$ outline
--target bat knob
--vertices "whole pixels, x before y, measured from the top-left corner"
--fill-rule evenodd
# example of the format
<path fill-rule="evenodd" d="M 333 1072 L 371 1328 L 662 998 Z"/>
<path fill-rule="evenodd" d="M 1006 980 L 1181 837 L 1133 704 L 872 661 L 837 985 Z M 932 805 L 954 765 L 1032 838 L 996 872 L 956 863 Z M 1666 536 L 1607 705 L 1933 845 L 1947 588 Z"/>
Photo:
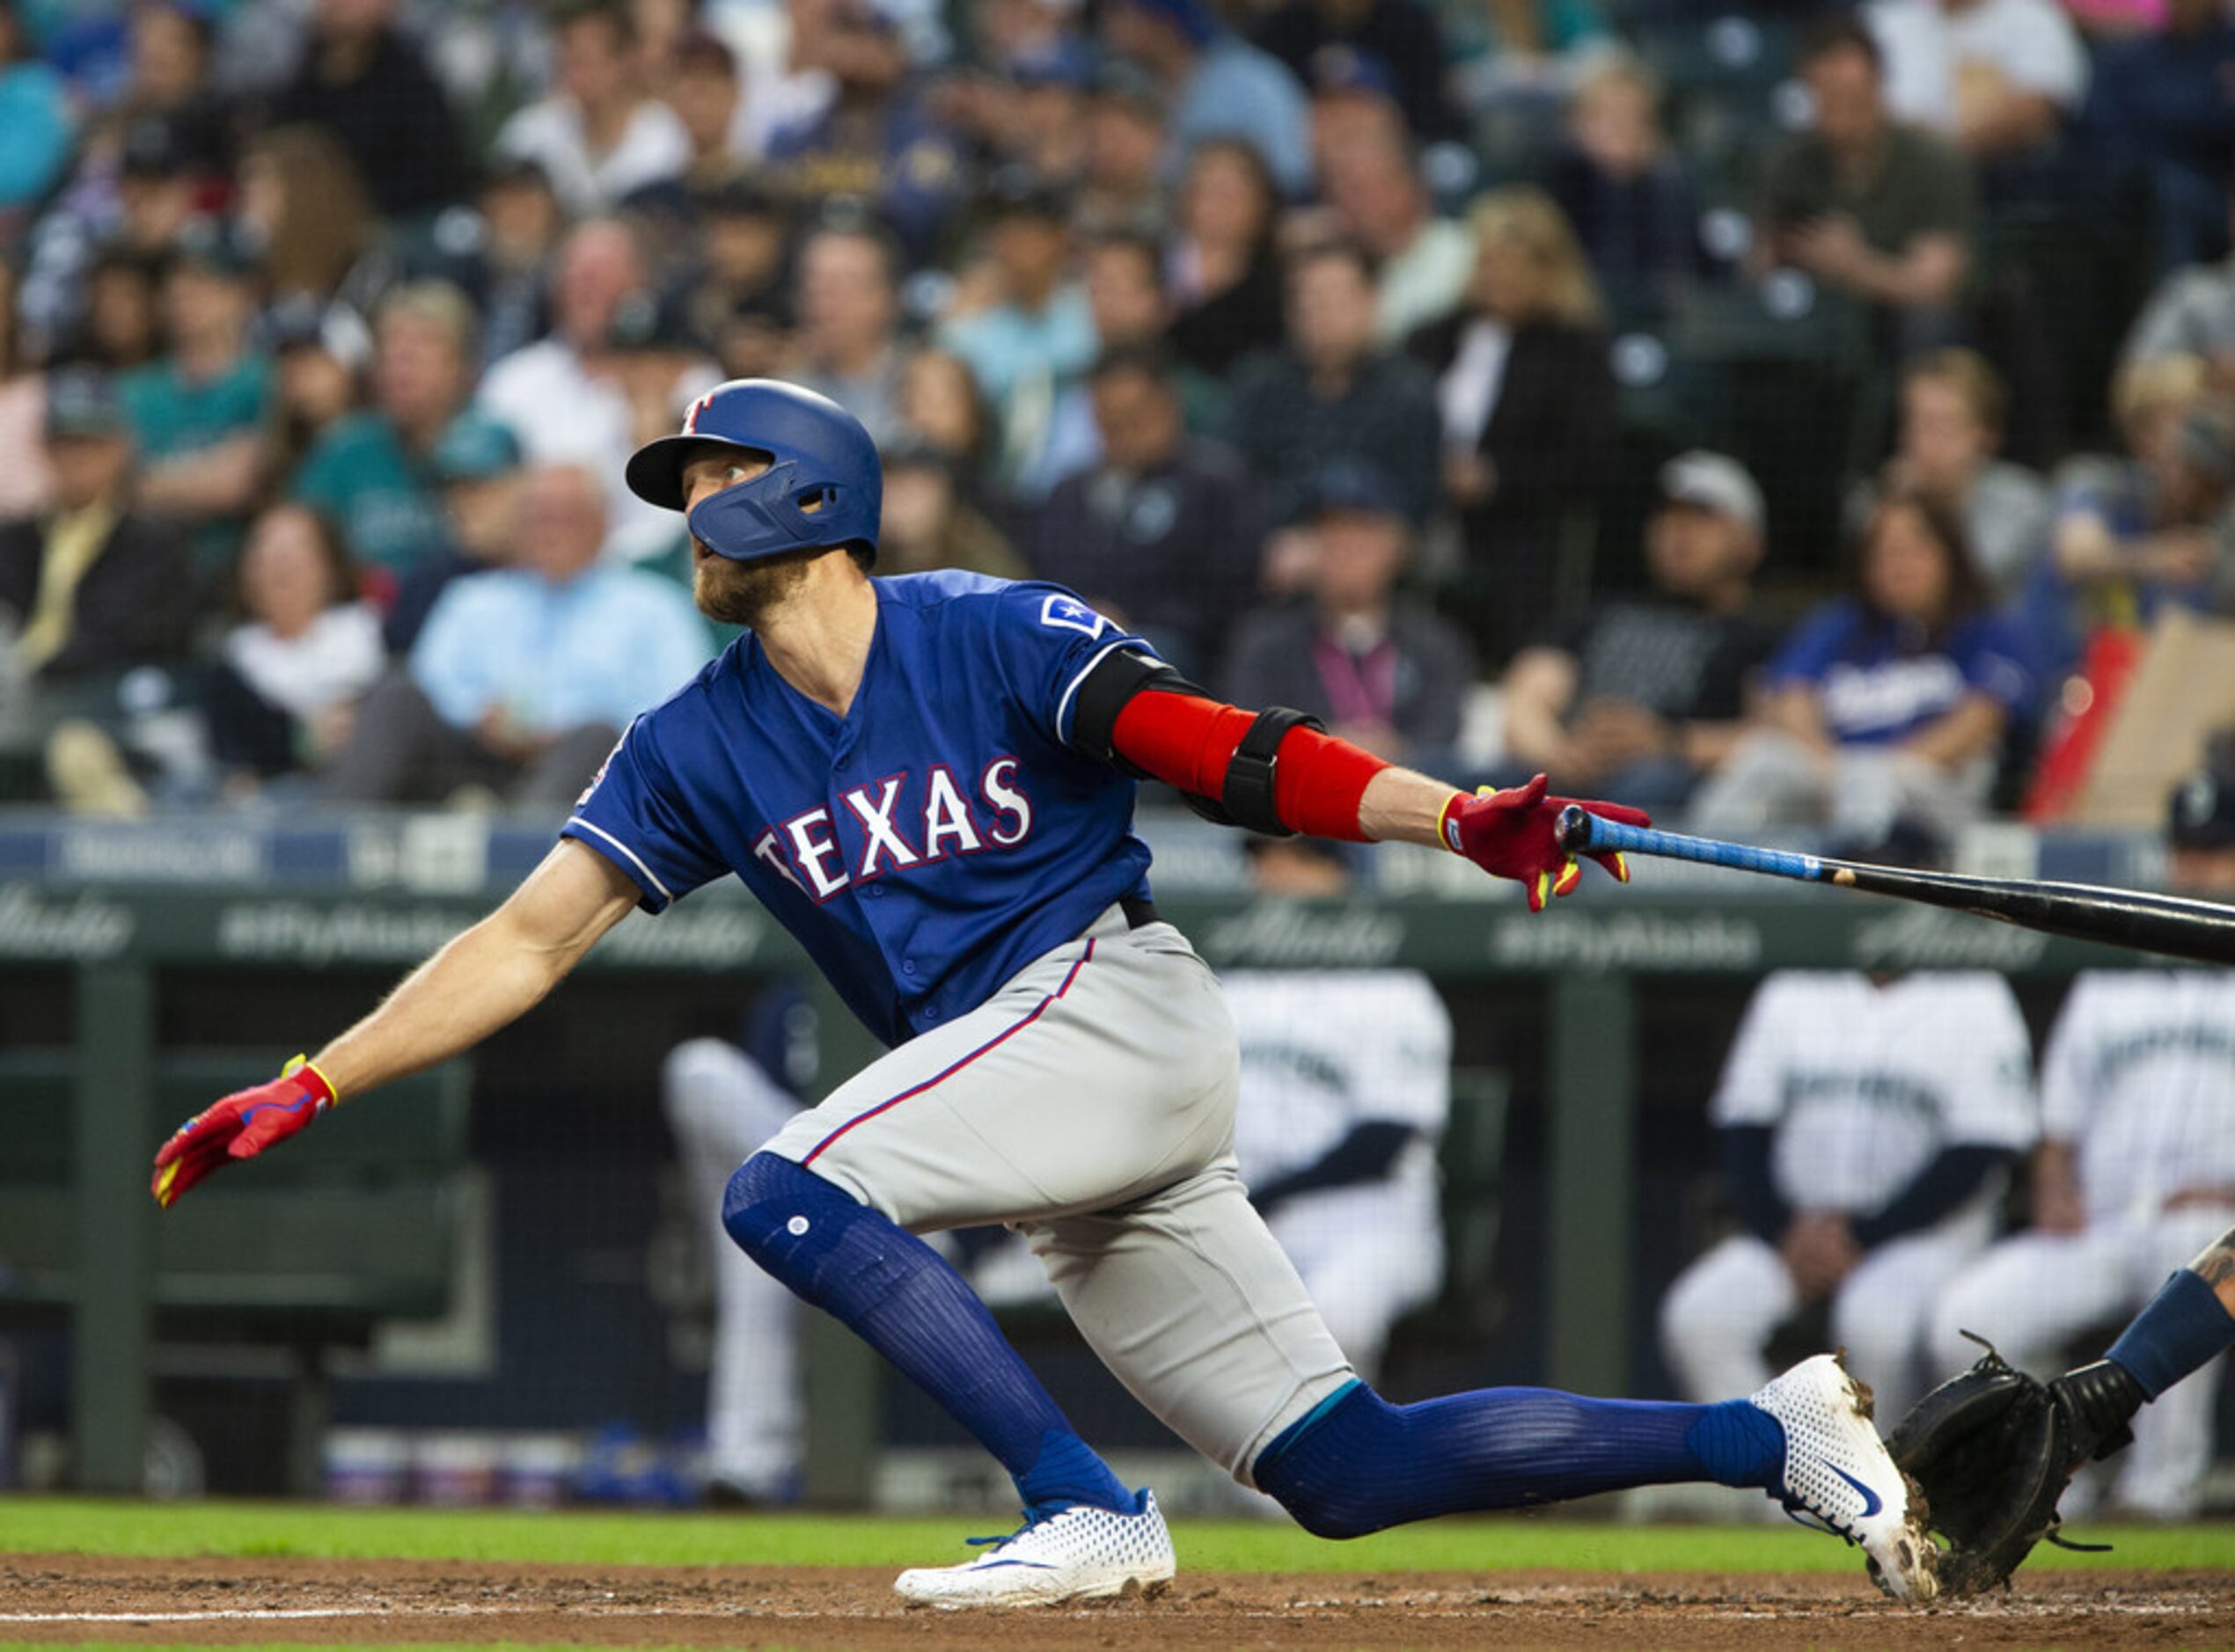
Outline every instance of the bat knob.
<path fill-rule="evenodd" d="M 1592 818 L 1581 806 L 1571 804 L 1560 811 L 1555 828 L 1556 841 L 1562 850 L 1571 852 L 1589 847 L 1592 838 Z"/>

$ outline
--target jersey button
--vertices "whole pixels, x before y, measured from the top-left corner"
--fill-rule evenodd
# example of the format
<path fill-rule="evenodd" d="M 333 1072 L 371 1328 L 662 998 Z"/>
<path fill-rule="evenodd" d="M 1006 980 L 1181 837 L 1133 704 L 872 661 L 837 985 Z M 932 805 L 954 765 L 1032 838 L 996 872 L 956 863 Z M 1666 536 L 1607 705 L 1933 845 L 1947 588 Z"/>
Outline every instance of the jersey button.
<path fill-rule="evenodd" d="M 917 965 L 912 960 L 904 961 L 902 967 L 902 970 L 905 975 L 910 977 L 915 976 L 918 972 Z"/>
<path fill-rule="evenodd" d="M 883 886 L 878 882 L 873 882 L 867 885 L 866 893 L 868 898 L 881 898 L 884 891 Z"/>

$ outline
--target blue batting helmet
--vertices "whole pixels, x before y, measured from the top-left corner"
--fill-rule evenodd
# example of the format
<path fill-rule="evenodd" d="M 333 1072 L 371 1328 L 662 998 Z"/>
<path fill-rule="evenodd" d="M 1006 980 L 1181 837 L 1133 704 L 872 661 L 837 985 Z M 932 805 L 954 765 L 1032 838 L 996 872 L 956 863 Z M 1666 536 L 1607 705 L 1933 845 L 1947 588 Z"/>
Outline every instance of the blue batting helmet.
<path fill-rule="evenodd" d="M 761 476 L 724 489 L 688 511 L 689 530 L 709 551 L 734 560 L 751 561 L 809 548 L 860 545 L 875 556 L 883 498 L 881 464 L 875 443 L 861 422 L 832 400 L 794 384 L 767 379 L 739 379 L 722 384 L 692 404 L 679 434 L 653 440 L 633 455 L 624 473 L 629 488 L 639 497 L 666 508 L 685 510 L 682 468 L 709 447 L 736 449 L 767 457 L 770 468 Z"/>

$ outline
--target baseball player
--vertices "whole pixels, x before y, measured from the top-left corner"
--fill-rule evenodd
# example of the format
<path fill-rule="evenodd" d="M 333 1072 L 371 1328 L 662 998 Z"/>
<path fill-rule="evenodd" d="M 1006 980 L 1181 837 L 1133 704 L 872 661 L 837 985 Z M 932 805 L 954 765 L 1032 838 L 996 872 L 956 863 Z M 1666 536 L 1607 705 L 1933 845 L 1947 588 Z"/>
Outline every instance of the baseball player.
<path fill-rule="evenodd" d="M 719 1243 L 713 1264 L 715 1309 L 707 1396 L 707 1498 L 717 1504 L 750 1506 L 788 1502 L 796 1495 L 803 1412 L 797 1381 L 797 1303 L 789 1291 L 733 1246 Z M 775 1039 L 754 1038 L 758 1055 L 725 1038 L 698 1036 L 674 1046 L 662 1064 L 661 1094 L 695 1215 L 711 1229 L 718 1225 L 729 1179 L 740 1162 L 787 1123 L 799 1105 L 760 1056 L 782 1064 Z M 755 1026 L 773 1022 L 780 1037 L 781 1004 L 770 1014 L 756 1014 Z"/>
<path fill-rule="evenodd" d="M 1977 1351 L 1962 1332 L 1987 1336 L 2021 1370 L 2055 1369 L 2064 1343 L 2136 1309 L 2160 1283 L 2235 1222 L 2235 974 L 2140 969 L 2083 973 L 2075 982 L 2048 1042 L 2041 1085 L 2043 1139 L 2033 1160 L 2033 1227 L 1988 1251 L 1947 1285 L 1931 1312 L 1930 1352 L 1943 1369 L 1960 1368 Z M 2219 1366 L 2158 1403 L 2136 1427 L 2136 1448 L 2124 1462 L 2113 1496 L 2135 1512 L 2171 1519 L 2194 1514 L 2210 1459 Z"/>
<path fill-rule="evenodd" d="M 909 1602 L 989 1607 L 1160 1588 L 1175 1572 L 1172 1545 L 1152 1494 L 1127 1488 L 1078 1436 L 958 1275 L 918 1233 L 1000 1221 L 1022 1228 L 1088 1344 L 1167 1426 L 1322 1536 L 1352 1536 L 1432 1516 L 1552 1501 L 1645 1483 L 1694 1480 L 1758 1487 L 1864 1547 L 1887 1591 L 1915 1599 L 1933 1590 L 1933 1554 L 1855 1384 L 1829 1356 L 1803 1363 L 1751 1398 L 1694 1407 L 1503 1388 L 1392 1406 L 1357 1378 L 1241 1186 L 1231 1151 L 1237 1066 L 1234 1027 L 1212 974 L 1150 902 L 1147 849 L 1130 830 L 1136 775 L 1155 775 L 1244 827 L 1442 846 L 1524 886 L 1533 910 L 1580 880 L 1552 835 L 1559 807 L 1543 783 L 1476 796 L 1374 758 L 1278 709 L 1252 713 L 1214 702 L 1066 590 L 948 571 L 874 580 L 881 464 L 867 432 L 833 403 L 775 381 L 722 384 L 627 465 L 636 494 L 687 515 L 700 609 L 749 630 L 689 686 L 633 722 L 543 863 L 492 913 L 436 953 L 361 1022 L 276 1079 L 214 1103 L 159 1150 L 152 1188 L 166 1206 L 217 1168 L 283 1140 L 340 1100 L 465 1050 L 535 1004 L 632 908 L 655 912 L 716 877 L 736 874 L 795 935 L 890 1052 L 792 1121 L 729 1180 L 724 1226 L 762 1268 L 854 1330 L 937 1400 L 1013 1474 L 1025 1524 L 964 1565 L 905 1571 L 895 1586 Z"/>
<path fill-rule="evenodd" d="M 1761 1350 L 1778 1325 L 1807 1300 L 1830 1298 L 1832 1337 L 1878 1392 L 1884 1415 L 1899 1416 L 1915 1397 L 1919 1345 L 1935 1292 L 1990 1240 L 1995 1201 L 2010 1162 L 2034 1137 L 2029 1036 L 2008 983 L 1992 973 L 1925 973 L 1879 980 L 1858 972 L 1783 971 L 1764 980 L 1748 1007 L 1711 1106 L 1733 1198 L 1746 1227 L 1696 1260 L 1671 1286 L 1660 1316 L 1664 1352 L 1689 1396 L 1746 1389 L 1768 1378 Z"/>
<path fill-rule="evenodd" d="M 1449 1115 L 1452 1027 L 1448 1011 L 1425 975 L 1406 969 L 1224 971 L 1219 982 L 1236 1028 L 1240 1064 L 1234 1144 L 1237 1172 L 1335 1340 L 1362 1378 L 1374 1380 L 1394 1324 L 1436 1295 L 1444 1272 L 1437 1150 Z M 1349 882 L 1338 850 L 1315 839 L 1254 841 L 1254 881 L 1260 892 L 1327 896 L 1339 894 Z M 1044 1300 L 1050 1290 L 1044 1274 L 1022 1246 L 1003 1242 L 964 1268 L 981 1295 L 998 1304 Z"/>

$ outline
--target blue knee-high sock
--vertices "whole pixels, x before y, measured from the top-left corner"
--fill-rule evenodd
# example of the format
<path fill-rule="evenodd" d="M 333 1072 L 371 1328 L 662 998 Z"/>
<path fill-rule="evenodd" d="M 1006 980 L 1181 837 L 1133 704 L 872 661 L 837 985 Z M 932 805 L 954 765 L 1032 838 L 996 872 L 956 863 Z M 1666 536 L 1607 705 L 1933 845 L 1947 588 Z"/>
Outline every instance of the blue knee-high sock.
<path fill-rule="evenodd" d="M 924 1242 L 811 1172 L 773 1154 L 760 1153 L 747 1160 L 728 1184 L 723 1226 L 749 1256 L 801 1297 L 839 1319 L 946 1408 L 1010 1472 L 1029 1510 L 1080 1503 L 1131 1511 L 1136 1500 L 1079 1436 L 999 1330 L 983 1304 L 956 1272 Z"/>
<path fill-rule="evenodd" d="M 1769 1488 L 1781 1477 L 1785 1444 L 1781 1424 L 1744 1400 L 1707 1406 L 1588 1399 L 1546 1389 L 1517 1387 L 1477 1391 L 1406 1406 L 1391 1406 L 1362 1384 L 1354 1384 L 1276 1438 L 1254 1465 L 1254 1479 L 1308 1530 L 1325 1537 L 1354 1537 L 1417 1519 L 1559 1501 L 1639 1485 L 1694 1480 Z"/>
<path fill-rule="evenodd" d="M 2106 1356 L 2129 1371 L 2152 1401 L 2168 1388 L 2235 1344 L 2235 1320 L 2209 1284 L 2192 1268 L 2177 1270 L 2154 1298 L 2119 1336 Z"/>

